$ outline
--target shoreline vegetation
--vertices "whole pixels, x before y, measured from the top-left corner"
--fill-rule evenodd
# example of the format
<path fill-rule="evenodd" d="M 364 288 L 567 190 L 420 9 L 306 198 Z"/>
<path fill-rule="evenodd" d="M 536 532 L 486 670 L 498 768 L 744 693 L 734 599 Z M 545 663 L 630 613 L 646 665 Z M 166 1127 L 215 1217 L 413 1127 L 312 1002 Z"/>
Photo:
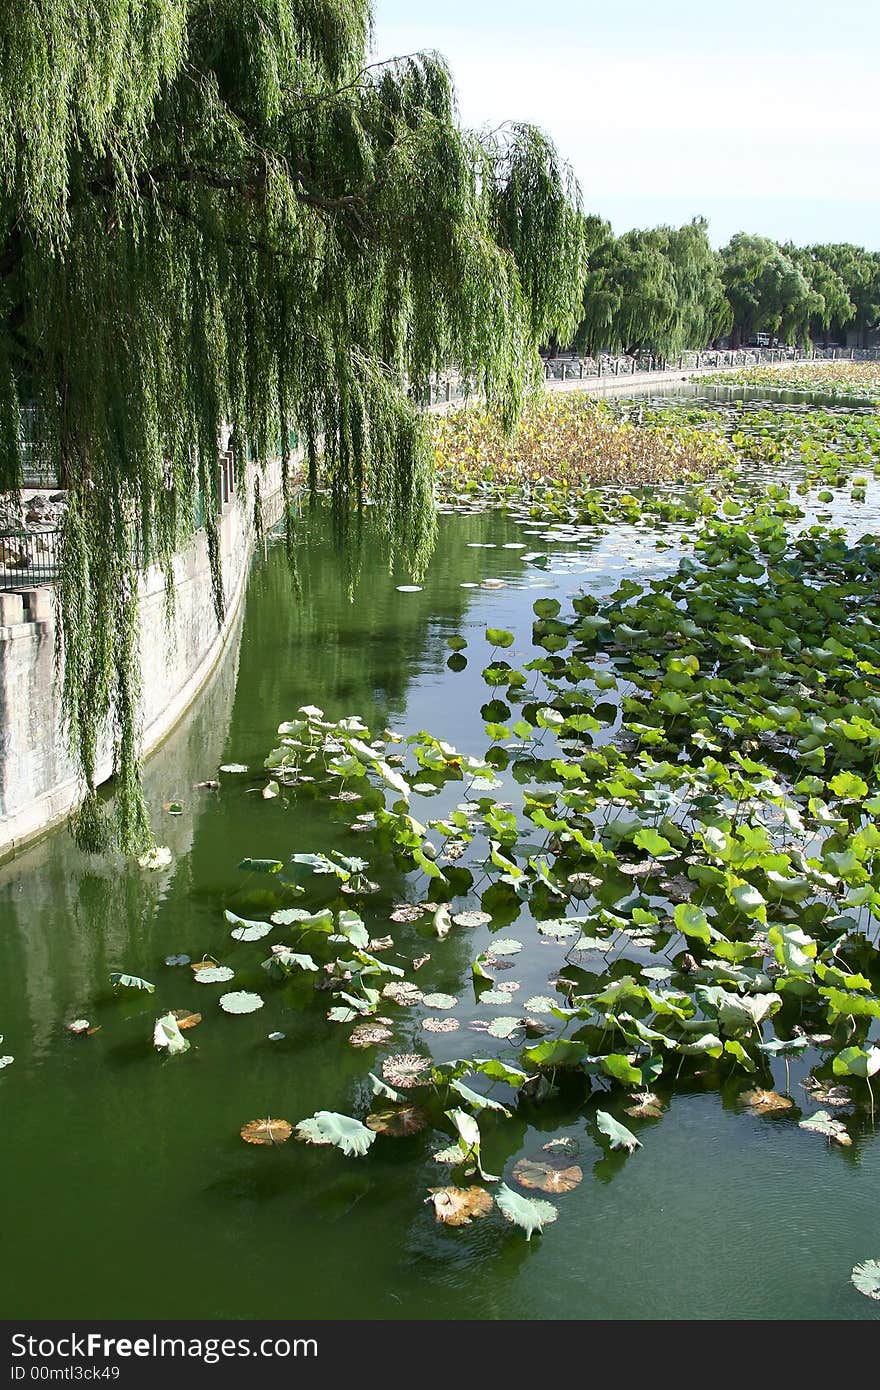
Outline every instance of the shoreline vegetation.
<path fill-rule="evenodd" d="M 880 403 L 880 363 L 873 361 L 835 361 L 821 360 L 770 366 L 756 365 L 733 372 L 704 375 L 699 379 L 704 383 L 738 387 L 768 387 L 773 389 L 815 392 L 852 398 L 863 397 L 867 403 Z"/>
<path fill-rule="evenodd" d="M 453 410 L 437 418 L 434 434 L 437 479 L 441 495 L 484 484 L 513 490 L 540 484 L 573 490 L 585 486 L 694 481 L 736 461 L 734 453 L 725 439 L 680 420 L 641 424 L 622 418 L 619 409 L 582 394 L 555 395 L 548 393 L 527 404 L 515 433 L 506 435 L 499 421 L 480 404 Z"/>

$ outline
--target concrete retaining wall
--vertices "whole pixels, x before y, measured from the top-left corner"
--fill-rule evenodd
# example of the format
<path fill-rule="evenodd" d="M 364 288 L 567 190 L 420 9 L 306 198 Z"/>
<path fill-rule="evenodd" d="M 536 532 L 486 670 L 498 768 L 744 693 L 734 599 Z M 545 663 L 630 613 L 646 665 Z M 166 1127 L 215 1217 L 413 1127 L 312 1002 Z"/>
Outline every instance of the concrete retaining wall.
<path fill-rule="evenodd" d="M 63 730 L 59 681 L 55 669 L 55 592 L 50 587 L 0 597 L 0 861 L 65 817 L 79 798 L 81 788 Z M 243 597 L 253 545 L 253 474 L 250 469 L 237 496 L 223 507 L 219 532 L 226 609 L 223 627 L 217 630 L 205 533 L 199 531 L 174 561 L 175 610 L 170 625 L 167 620 L 164 577 L 155 567 L 144 573 L 140 595 L 143 734 L 144 753 L 152 751 L 171 731 L 206 682 L 225 648 Z M 269 528 L 281 515 L 280 464 L 274 463 L 260 477 L 264 525 Z M 105 781 L 112 773 L 109 741 L 105 738 L 99 763 L 99 781 Z"/>

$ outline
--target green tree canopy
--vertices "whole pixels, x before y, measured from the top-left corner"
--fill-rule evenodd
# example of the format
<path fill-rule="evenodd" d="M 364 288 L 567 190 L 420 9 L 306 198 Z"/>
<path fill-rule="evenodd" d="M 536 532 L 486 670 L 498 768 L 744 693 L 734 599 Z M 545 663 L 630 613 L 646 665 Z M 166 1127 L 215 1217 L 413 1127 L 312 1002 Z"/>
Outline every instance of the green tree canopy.
<path fill-rule="evenodd" d="M 697 219 L 677 229 L 670 227 L 631 231 L 615 239 L 608 224 L 595 217 L 586 218 L 587 271 L 584 293 L 584 314 L 574 342 L 579 349 L 595 354 L 602 350 L 635 352 L 650 351 L 669 357 L 686 347 L 703 347 L 729 327 L 730 313 L 721 279 L 719 254 L 709 244 L 705 220 Z"/>
<path fill-rule="evenodd" d="M 158 562 L 170 577 L 172 554 L 197 523 L 199 494 L 204 501 L 219 613 L 222 607 L 216 526 L 218 429 L 225 420 L 264 457 L 294 419 L 306 442 L 312 484 L 327 480 L 340 510 L 371 493 L 394 549 L 418 569 L 431 547 L 434 523 L 430 450 L 412 399 L 435 371 L 451 363 L 476 380 L 509 422 L 515 418 L 544 339 L 571 336 L 580 315 L 584 245 L 576 186 L 542 134 L 520 124 L 481 138 L 458 128 L 449 71 L 435 53 L 370 65 L 368 0 L 68 0 L 3 7 L 0 17 L 0 489 L 19 486 L 23 407 L 34 443 L 69 490 L 59 593 L 65 712 L 87 792 L 76 827 L 89 846 L 108 838 L 94 792 L 98 734 L 108 714 L 113 729 L 118 844 L 132 850 L 148 840 L 138 765 L 138 573 L 147 562 Z"/>
<path fill-rule="evenodd" d="M 849 325 L 862 336 L 865 346 L 865 334 L 880 323 L 880 253 L 872 252 L 848 243 L 813 245 L 808 251 L 814 259 L 840 280 L 852 310 L 849 314 L 841 301 L 835 299 L 828 324 L 822 323 L 821 328 L 829 327 L 840 338 Z"/>
<path fill-rule="evenodd" d="M 810 319 L 823 311 L 822 301 L 804 271 L 773 240 L 738 232 L 722 250 L 722 276 L 732 313 L 733 336 L 735 345 L 744 341 L 758 331 L 765 331 L 790 343 L 806 335 Z"/>

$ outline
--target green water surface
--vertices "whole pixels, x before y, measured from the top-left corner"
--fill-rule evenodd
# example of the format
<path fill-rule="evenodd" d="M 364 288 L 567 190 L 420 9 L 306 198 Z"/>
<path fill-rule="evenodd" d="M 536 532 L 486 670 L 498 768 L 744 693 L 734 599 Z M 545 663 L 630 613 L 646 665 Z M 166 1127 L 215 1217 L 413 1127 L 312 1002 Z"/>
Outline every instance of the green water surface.
<path fill-rule="evenodd" d="M 238 1135 L 244 1121 L 271 1114 L 295 1122 L 321 1108 L 363 1116 L 371 1103 L 366 1074 L 384 1054 L 354 1050 L 307 983 L 267 987 L 259 948 L 232 943 L 222 909 L 261 915 L 266 880 L 239 872 L 240 859 L 338 848 L 367 853 L 348 827 L 352 808 L 299 796 L 263 801 L 261 765 L 279 724 L 306 702 L 405 732 L 428 728 L 466 752 L 483 753 L 485 624 L 515 632 L 511 660 L 528 650 L 534 598 L 581 591 L 609 594 L 624 573 L 640 578 L 675 564 L 675 551 L 657 552 L 649 527 L 618 527 L 604 537 L 540 541 L 504 514 L 444 515 L 438 545 L 421 593 L 400 593 L 407 574 L 389 575 L 382 546 L 368 537 L 356 577 L 345 571 L 323 522 L 301 524 L 296 592 L 280 544 L 254 563 L 241 628 L 197 709 L 147 766 L 156 837 L 175 854 L 170 870 L 147 874 L 128 862 L 86 859 L 60 831 L 0 870 L 0 1050 L 16 1058 L 0 1075 L 0 1181 L 3 1199 L 0 1311 L 4 1317 L 283 1318 L 872 1318 L 878 1311 L 848 1281 L 853 1264 L 880 1256 L 880 1147 L 868 1129 L 845 1151 L 800 1130 L 792 1117 L 749 1116 L 726 1094 L 694 1082 L 674 1096 L 660 1121 L 639 1125 L 643 1146 L 631 1159 L 606 1154 L 583 1115 L 583 1092 L 518 1110 L 513 1120 L 482 1118 L 485 1164 L 508 1178 L 514 1161 L 564 1133 L 579 1140 L 584 1181 L 558 1201 L 559 1220 L 529 1243 L 497 1214 L 459 1231 L 436 1225 L 424 1198 L 447 1177 L 430 1156 L 446 1139 L 436 1132 L 376 1143 L 364 1159 L 291 1142 L 275 1150 L 247 1147 Z M 479 1052 L 469 963 L 490 938 L 486 928 L 434 939 L 429 921 L 392 929 L 407 961 L 418 942 L 433 956 L 419 975 L 419 987 L 460 996 L 461 1033 L 429 1039 L 418 1031 L 423 1010 L 396 1012 L 393 1051 Z M 268 1002 L 257 1014 L 232 1018 L 218 1009 L 219 986 L 199 986 L 188 968 L 163 964 L 176 952 L 213 955 L 237 970 L 236 988 L 259 988 Z M 176 1006 L 203 1012 L 189 1054 L 165 1059 L 150 1044 L 156 1015 Z M 534 944 L 510 972 L 524 993 L 542 992 L 560 963 L 558 949 Z M 382 872 L 381 889 L 362 910 L 375 936 L 387 931 L 390 906 L 408 894 L 404 879 Z M 157 994 L 114 994 L 107 977 L 115 969 L 147 977 Z M 451 634 L 468 638 L 468 667 L 456 675 L 446 665 Z M 548 571 L 524 564 L 516 542 L 551 554 Z M 78 1016 L 101 1028 L 92 1037 L 73 1037 L 65 1025 Z M 248 775 L 218 774 L 224 761 L 248 764 Z M 194 789 L 195 782 L 220 776 L 220 791 Z M 501 578 L 502 588 L 463 587 Z M 176 799 L 180 817 L 161 809 Z"/>

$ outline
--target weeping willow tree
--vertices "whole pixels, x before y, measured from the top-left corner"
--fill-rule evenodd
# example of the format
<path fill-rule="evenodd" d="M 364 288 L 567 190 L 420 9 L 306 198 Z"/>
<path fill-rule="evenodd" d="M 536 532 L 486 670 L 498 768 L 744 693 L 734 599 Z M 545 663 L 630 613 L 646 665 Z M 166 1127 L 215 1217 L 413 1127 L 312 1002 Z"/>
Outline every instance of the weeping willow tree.
<path fill-rule="evenodd" d="M 588 270 L 585 279 L 583 312 L 574 345 L 594 355 L 603 349 L 629 352 L 650 351 L 671 357 L 686 348 L 702 348 L 730 327 L 731 313 L 721 277 L 721 260 L 708 241 L 707 222 L 699 218 L 679 228 L 665 227 L 630 231 L 615 239 L 610 225 L 595 217 L 585 219 Z"/>
<path fill-rule="evenodd" d="M 81 844 L 138 850 L 150 842 L 140 783 L 138 577 L 145 565 L 158 563 L 171 581 L 172 555 L 205 515 L 219 622 L 224 608 L 216 521 L 218 432 L 225 421 L 265 459 L 279 440 L 286 485 L 288 424 L 294 422 L 305 442 L 310 485 L 328 487 L 340 512 L 372 499 L 390 551 L 418 571 L 433 545 L 434 514 L 427 430 L 413 404 L 436 371 L 454 363 L 512 424 L 533 375 L 539 342 L 571 334 L 580 315 L 584 241 L 576 186 L 541 132 L 519 124 L 482 137 L 458 127 L 449 71 L 435 53 L 369 64 L 370 12 L 368 0 L 40 0 L 0 9 L 0 489 L 16 491 L 22 480 L 21 442 L 25 433 L 68 491 L 59 592 L 59 632 L 64 712 L 85 792 L 73 824 Z M 110 731 L 117 786 L 112 824 L 95 796 L 102 731 Z"/>

